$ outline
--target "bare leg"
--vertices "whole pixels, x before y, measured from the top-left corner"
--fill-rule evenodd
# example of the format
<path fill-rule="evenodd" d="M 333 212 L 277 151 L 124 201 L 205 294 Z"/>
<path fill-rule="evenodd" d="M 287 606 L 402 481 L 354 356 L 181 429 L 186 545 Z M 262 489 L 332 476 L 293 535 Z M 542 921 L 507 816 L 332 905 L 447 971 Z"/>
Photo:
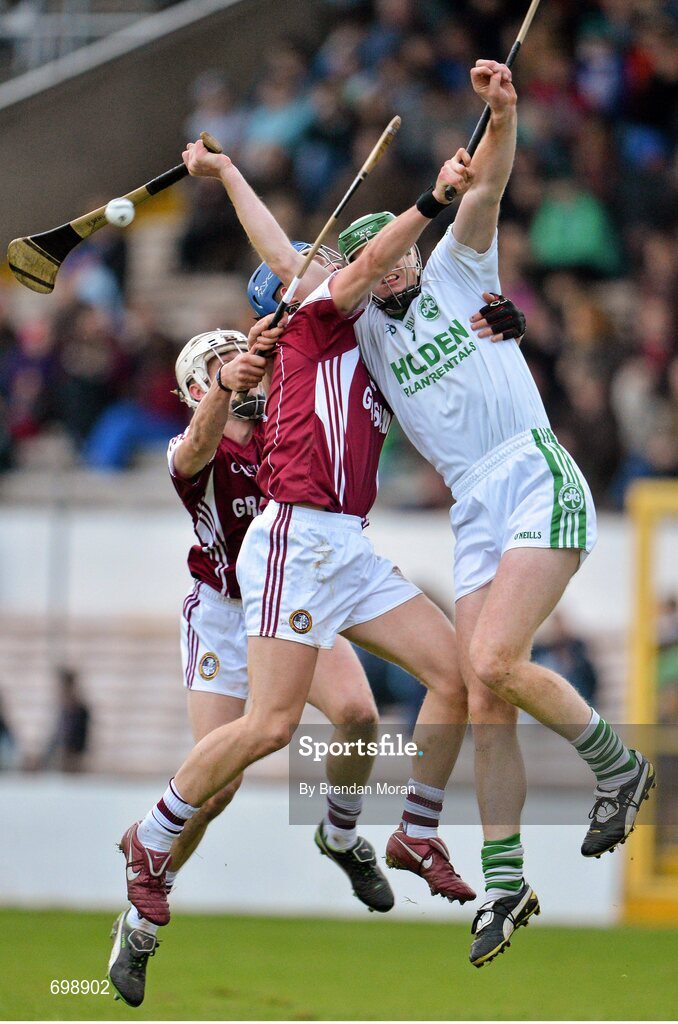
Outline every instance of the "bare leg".
<path fill-rule="evenodd" d="M 399 665 L 420 680 L 428 689 L 412 736 L 423 756 L 413 757 L 412 778 L 440 790 L 445 788 L 457 758 L 466 727 L 468 717 L 466 694 L 458 667 L 455 634 L 450 622 L 439 608 L 423 595 L 418 596 L 375 619 L 351 628 L 344 635 L 366 649 Z"/>
<path fill-rule="evenodd" d="M 332 651 L 320 651 L 309 698 L 335 725 L 333 740 L 345 741 L 362 737 L 367 741 L 375 735 L 378 716 L 367 680 L 357 657 L 348 643 L 340 638 Z M 190 857 L 201 841 L 208 825 L 230 804 L 242 782 L 242 773 L 205 802 L 200 809 L 187 823 L 172 847 L 172 872 L 178 871 Z M 237 698 L 198 691 L 188 691 L 188 707 L 195 743 L 214 730 L 243 716 L 245 702 Z M 344 785 L 352 782 L 363 783 L 368 779 L 373 757 L 328 757 L 327 778 L 334 785 Z"/>
<path fill-rule="evenodd" d="M 532 639 L 537 629 L 556 606 L 578 564 L 579 551 L 569 550 L 520 548 L 509 550 L 503 555 L 495 578 L 489 587 L 468 648 L 468 658 L 474 674 L 499 697 L 521 708 L 568 740 L 576 739 L 591 719 L 591 708 L 568 682 L 556 673 L 530 662 Z"/>
<path fill-rule="evenodd" d="M 334 726 L 332 741 L 344 742 L 362 739 L 367 743 L 377 736 L 378 714 L 367 678 L 360 662 L 347 640 L 338 637 L 333 651 L 321 650 L 319 654 L 308 700 L 323 713 Z M 352 751 L 348 756 L 328 756 L 326 764 L 327 779 L 333 786 L 343 786 L 355 783 L 361 785 L 367 782 L 375 758 Z"/>
<path fill-rule="evenodd" d="M 362 794 L 354 790 L 367 782 L 375 757 L 352 750 L 348 755 L 328 756 L 325 767 L 328 781 L 335 789 L 328 795 L 325 814 L 315 834 L 315 842 L 320 851 L 336 863 L 348 876 L 355 896 L 370 909 L 384 913 L 393 908 L 394 898 L 391 888 L 379 867 L 374 849 L 368 841 L 357 834 L 357 823 L 362 810 Z M 333 651 L 322 650 L 319 654 L 309 700 L 325 714 L 335 727 L 332 740 L 344 743 L 361 739 L 366 743 L 376 737 L 378 714 L 368 682 L 358 657 L 347 640 L 338 636 Z"/>
<path fill-rule="evenodd" d="M 188 820 L 181 834 L 174 842 L 171 848 L 171 872 L 177 872 L 192 855 L 200 843 L 209 824 L 215 818 L 230 804 L 242 782 L 242 773 L 208 800 L 192 818 Z M 213 730 L 234 721 L 244 715 L 245 701 L 235 697 L 206 692 L 189 690 L 187 694 L 188 712 L 194 739 L 196 743 Z"/>
<path fill-rule="evenodd" d="M 239 775 L 251 763 L 288 744 L 301 715 L 309 691 L 318 653 L 316 648 L 291 641 L 274 638 L 250 637 L 248 643 L 251 707 L 242 718 L 213 730 L 195 746 L 175 776 L 175 786 L 185 802 L 197 808 Z"/>
<path fill-rule="evenodd" d="M 460 667 L 468 690 L 469 710 L 473 728 L 475 755 L 475 776 L 476 792 L 485 841 L 500 839 L 520 832 L 521 815 L 526 796 L 526 780 L 524 763 L 517 736 L 517 708 L 496 695 L 478 679 L 471 667 L 468 654 L 470 642 L 489 589 L 488 585 L 460 599 L 456 605 L 455 623 L 457 632 Z"/>
<path fill-rule="evenodd" d="M 462 903 L 475 898 L 475 892 L 458 875 L 450 862 L 448 849 L 436 833 L 443 804 L 444 790 L 457 758 L 467 723 L 468 710 L 466 693 L 458 665 L 455 632 L 446 616 L 425 596 L 420 595 L 376 619 L 352 628 L 345 635 L 368 649 L 394 662 L 421 680 L 428 690 L 416 723 L 413 738 L 422 756 L 413 757 L 411 788 L 406 796 L 401 826 L 391 835 L 386 848 L 386 860 L 389 867 L 411 871 L 425 878 L 431 892 Z"/>

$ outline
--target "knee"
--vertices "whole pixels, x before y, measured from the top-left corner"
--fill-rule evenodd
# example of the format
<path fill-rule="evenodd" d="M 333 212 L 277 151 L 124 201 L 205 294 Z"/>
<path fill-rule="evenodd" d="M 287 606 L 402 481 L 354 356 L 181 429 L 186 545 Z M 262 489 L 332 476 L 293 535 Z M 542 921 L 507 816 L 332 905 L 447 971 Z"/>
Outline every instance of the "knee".
<path fill-rule="evenodd" d="M 251 744 L 253 756 L 251 760 L 256 760 L 282 749 L 288 745 L 297 723 L 292 723 L 286 718 L 271 717 L 260 725 L 255 721 L 251 721 Z"/>
<path fill-rule="evenodd" d="M 513 725 L 517 722 L 518 708 L 504 699 L 485 685 L 479 686 L 476 682 L 469 692 L 469 716 L 472 723 L 480 725 L 484 723 L 490 723 L 494 725 Z"/>
<path fill-rule="evenodd" d="M 242 783 L 243 775 L 241 774 L 204 803 L 201 809 L 208 823 L 220 815 L 231 802 L 235 796 Z"/>
<path fill-rule="evenodd" d="M 511 704 L 516 704 L 518 693 L 515 684 L 518 661 L 510 651 L 486 642 L 472 642 L 469 654 L 470 667 L 475 677 L 496 696 Z"/>
<path fill-rule="evenodd" d="M 455 661 L 442 664 L 436 664 L 426 676 L 421 678 L 422 683 L 426 686 L 427 690 L 432 693 L 450 707 L 461 713 L 467 711 L 468 700 L 466 688 L 461 674 Z"/>
<path fill-rule="evenodd" d="M 338 710 L 333 722 L 335 726 L 345 732 L 360 735 L 372 735 L 378 726 L 379 718 L 376 706 L 373 701 L 356 699 L 347 701 Z"/>

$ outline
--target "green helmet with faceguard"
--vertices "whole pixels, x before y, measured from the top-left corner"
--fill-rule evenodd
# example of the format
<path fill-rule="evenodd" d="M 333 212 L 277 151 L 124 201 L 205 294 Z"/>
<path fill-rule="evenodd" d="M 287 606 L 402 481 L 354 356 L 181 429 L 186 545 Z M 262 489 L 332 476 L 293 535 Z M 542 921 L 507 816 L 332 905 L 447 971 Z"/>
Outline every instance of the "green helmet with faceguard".
<path fill-rule="evenodd" d="M 421 284 L 422 263 L 418 247 L 414 244 L 409 252 L 412 256 L 409 262 L 406 254 L 395 269 L 405 271 L 406 281 L 405 288 L 396 293 L 391 289 L 391 294 L 385 298 L 380 298 L 372 294 L 372 301 L 389 315 L 398 316 L 406 310 L 414 298 L 420 293 Z M 385 226 L 396 219 L 394 214 L 387 212 L 364 215 L 352 223 L 338 235 L 338 248 L 346 263 L 350 263 L 364 246 Z"/>
<path fill-rule="evenodd" d="M 347 263 L 351 262 L 356 253 L 387 224 L 395 220 L 394 214 L 387 212 L 366 215 L 353 222 L 338 235 L 338 248 Z"/>

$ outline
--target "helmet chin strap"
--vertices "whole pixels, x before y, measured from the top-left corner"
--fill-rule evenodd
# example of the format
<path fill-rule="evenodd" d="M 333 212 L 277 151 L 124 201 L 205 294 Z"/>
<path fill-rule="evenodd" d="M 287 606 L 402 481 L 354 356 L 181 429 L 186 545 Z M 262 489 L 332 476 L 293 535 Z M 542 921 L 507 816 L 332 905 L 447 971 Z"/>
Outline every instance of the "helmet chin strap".
<path fill-rule="evenodd" d="M 240 401 L 235 394 L 231 400 L 230 410 L 233 416 L 243 420 L 259 421 L 263 418 L 265 410 L 266 398 L 262 393 L 249 394 Z"/>
<path fill-rule="evenodd" d="M 393 293 L 384 299 L 373 295 L 372 300 L 376 306 L 391 316 L 397 316 L 405 312 L 408 308 L 410 304 L 421 292 L 421 285 L 414 285 L 407 287 L 397 294 Z"/>

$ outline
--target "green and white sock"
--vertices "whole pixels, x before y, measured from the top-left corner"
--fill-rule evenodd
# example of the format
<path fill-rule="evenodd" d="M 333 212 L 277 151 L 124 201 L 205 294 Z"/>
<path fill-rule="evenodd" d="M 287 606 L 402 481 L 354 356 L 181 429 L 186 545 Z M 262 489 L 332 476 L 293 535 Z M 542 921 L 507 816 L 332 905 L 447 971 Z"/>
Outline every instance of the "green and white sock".
<path fill-rule="evenodd" d="M 637 771 L 637 761 L 634 755 L 624 744 L 613 728 L 593 710 L 589 724 L 578 737 L 571 742 L 582 758 L 595 774 L 599 788 L 607 790 L 615 790 L 621 785 L 631 780 Z"/>
<path fill-rule="evenodd" d="M 482 867 L 485 880 L 486 895 L 492 900 L 517 893 L 523 885 L 523 866 L 524 850 L 521 843 L 520 833 L 517 833 L 504 839 L 487 841 L 483 843 L 481 855 Z"/>

